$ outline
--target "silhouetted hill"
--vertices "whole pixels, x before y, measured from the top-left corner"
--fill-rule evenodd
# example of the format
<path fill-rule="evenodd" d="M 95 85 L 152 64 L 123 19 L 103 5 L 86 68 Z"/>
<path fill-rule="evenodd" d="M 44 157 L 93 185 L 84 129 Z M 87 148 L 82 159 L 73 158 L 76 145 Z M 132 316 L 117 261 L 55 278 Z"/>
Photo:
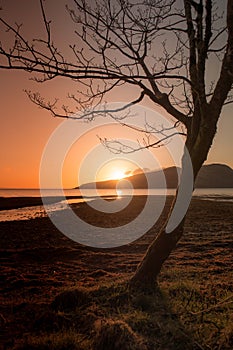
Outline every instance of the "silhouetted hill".
<path fill-rule="evenodd" d="M 232 188 L 233 186 L 233 169 L 226 165 L 222 164 L 209 164 L 211 165 L 206 165 L 202 167 L 198 175 L 196 183 L 196 187 L 199 188 Z"/>
<path fill-rule="evenodd" d="M 196 188 L 233 188 L 233 169 L 226 165 L 222 164 L 212 164 L 208 165 L 204 165 L 201 169 L 197 178 L 196 183 Z M 163 170 L 165 171 L 160 170 L 146 173 L 150 187 L 151 188 L 165 188 L 165 180 L 166 178 L 167 188 L 176 188 L 178 180 L 178 172 L 180 172 L 180 168 L 173 167 L 170 167 Z M 135 189 L 140 189 L 147 188 L 147 180 L 145 175 L 141 173 L 126 178 L 120 181 L 120 188 L 129 188 L 129 181 Z M 117 184 L 119 185 L 119 180 L 110 180 L 106 181 L 96 182 L 96 187 L 99 189 L 115 189 Z M 80 188 L 93 189 L 95 188 L 95 183 L 86 183 L 88 184 L 81 185 Z"/>

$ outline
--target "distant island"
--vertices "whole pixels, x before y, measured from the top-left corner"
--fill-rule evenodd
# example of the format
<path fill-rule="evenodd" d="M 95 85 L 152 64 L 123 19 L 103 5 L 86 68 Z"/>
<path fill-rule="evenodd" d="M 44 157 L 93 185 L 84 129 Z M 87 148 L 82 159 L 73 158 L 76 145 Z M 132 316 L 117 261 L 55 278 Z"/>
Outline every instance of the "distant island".
<path fill-rule="evenodd" d="M 129 181 L 132 185 L 134 189 L 147 189 L 147 182 L 146 175 L 149 180 L 149 182 L 151 178 L 153 184 L 153 188 L 164 188 L 164 175 L 166 180 L 167 188 L 176 188 L 178 183 L 178 174 L 181 169 L 174 167 L 169 167 L 162 170 L 147 172 L 146 174 L 142 173 L 130 176 L 120 180 L 120 186 L 124 188 L 129 188 Z M 208 165 L 204 165 L 201 169 L 196 180 L 195 188 L 233 188 L 233 169 L 228 166 L 224 164 L 210 164 Z M 108 181 L 93 182 L 84 184 L 75 188 L 80 189 L 92 189 L 96 188 L 101 189 L 115 189 L 117 184 L 119 183 L 119 180 L 106 180 Z"/>

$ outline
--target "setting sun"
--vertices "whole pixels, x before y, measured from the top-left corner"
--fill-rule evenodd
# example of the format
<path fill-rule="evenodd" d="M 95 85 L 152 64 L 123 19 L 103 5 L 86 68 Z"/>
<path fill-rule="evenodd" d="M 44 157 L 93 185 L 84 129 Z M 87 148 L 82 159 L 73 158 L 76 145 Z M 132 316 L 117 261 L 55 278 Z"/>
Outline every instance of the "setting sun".
<path fill-rule="evenodd" d="M 120 180 L 126 176 L 124 172 L 120 170 L 116 170 L 112 175 L 112 179 L 115 180 Z"/>
<path fill-rule="evenodd" d="M 133 173 L 135 169 L 137 169 L 135 164 L 127 159 L 121 159 L 117 158 L 115 159 L 111 159 L 103 164 L 98 170 L 95 181 L 103 181 L 116 180 L 120 180 L 129 177 Z"/>

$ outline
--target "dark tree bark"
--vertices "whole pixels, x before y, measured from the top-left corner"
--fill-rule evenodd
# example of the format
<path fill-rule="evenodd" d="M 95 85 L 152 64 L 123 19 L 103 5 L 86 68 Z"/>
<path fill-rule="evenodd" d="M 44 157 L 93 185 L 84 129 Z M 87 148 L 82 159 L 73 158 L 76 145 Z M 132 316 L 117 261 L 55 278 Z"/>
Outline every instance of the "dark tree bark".
<path fill-rule="evenodd" d="M 184 232 L 184 227 L 186 215 L 177 227 L 172 232 L 168 233 L 166 231 L 166 226 L 173 211 L 176 202 L 179 189 L 177 189 L 175 198 L 174 198 L 167 221 L 148 249 L 144 257 L 130 281 L 130 286 L 134 288 L 144 289 L 153 288 L 155 285 L 159 274 L 164 263 L 175 248 L 178 242 L 181 238 Z M 186 145 L 192 162 L 193 172 L 193 179 L 194 183 L 199 171 L 207 157 L 216 133 L 217 116 L 214 119 L 215 111 L 212 111 L 212 116 L 215 121 L 199 127 L 199 135 L 195 138 L 195 142 L 190 141 L 189 135 L 187 138 Z M 182 174 L 181 176 L 181 182 L 182 180 Z"/>
<path fill-rule="evenodd" d="M 175 248 L 178 242 L 181 238 L 184 232 L 184 227 L 186 215 L 185 214 L 183 220 L 179 224 L 173 231 L 168 233 L 166 230 L 167 223 L 172 215 L 175 204 L 176 204 L 179 188 L 178 188 L 169 213 L 167 220 L 161 230 L 152 243 L 149 247 L 143 259 L 140 263 L 135 273 L 130 281 L 130 286 L 134 288 L 145 289 L 150 289 L 154 287 L 156 283 L 159 274 L 164 263 Z M 205 159 L 207 155 L 204 151 L 204 147 L 202 148 L 200 144 L 199 152 L 197 156 L 194 152 L 191 156 L 191 159 L 194 171 L 193 174 L 193 179 L 194 183 L 203 162 L 201 159 Z M 208 143 L 211 143 L 210 139 Z M 181 182 L 182 180 L 182 174 L 181 176 Z"/>

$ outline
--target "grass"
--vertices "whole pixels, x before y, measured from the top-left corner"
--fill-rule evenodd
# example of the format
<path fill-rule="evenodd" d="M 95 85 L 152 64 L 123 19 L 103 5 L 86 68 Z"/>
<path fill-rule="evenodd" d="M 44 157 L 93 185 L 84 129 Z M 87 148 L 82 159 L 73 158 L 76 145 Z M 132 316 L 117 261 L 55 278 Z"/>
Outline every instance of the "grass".
<path fill-rule="evenodd" d="M 30 336 L 19 349 L 47 349 L 51 344 L 51 349 L 89 349 L 102 350 L 106 349 L 117 350 L 127 349 L 132 350 L 141 350 L 146 349 L 154 344 L 155 340 L 160 348 L 164 348 L 162 343 L 166 342 L 167 329 L 163 340 L 161 331 L 162 327 L 158 328 L 158 314 L 162 319 L 165 314 L 165 321 L 167 324 L 168 316 L 165 305 L 161 304 L 161 297 L 156 291 L 154 295 L 131 294 L 128 289 L 126 283 L 122 282 L 117 284 L 107 284 L 94 289 L 74 289 L 65 291 L 58 295 L 51 304 L 47 311 L 46 318 L 44 313 L 37 321 L 37 335 L 41 330 L 42 336 Z M 48 322 L 54 323 L 54 330 L 50 328 L 49 332 L 44 331 Z M 80 295 L 83 303 L 77 301 Z M 169 325 L 170 331 L 172 334 L 172 326 Z M 174 344 L 174 336 L 170 341 Z M 76 334 L 72 331 L 76 328 Z M 62 344 L 62 337 L 65 339 Z M 147 337 L 151 333 L 152 337 Z"/>
<path fill-rule="evenodd" d="M 76 330 L 66 330 L 48 334 L 44 333 L 39 336 L 28 336 L 25 341 L 23 345 L 22 345 L 17 349 L 24 350 L 80 350 L 84 349 L 85 339 L 83 339 L 83 336 L 79 335 Z M 85 346 L 86 350 L 88 347 L 88 341 Z"/>
<path fill-rule="evenodd" d="M 219 288 L 214 289 L 195 284 L 188 281 L 183 281 L 179 283 L 162 284 L 162 288 L 148 295 L 129 291 L 125 282 L 103 285 L 96 288 L 68 290 L 58 294 L 47 310 L 36 323 L 36 331 L 39 335 L 31 335 L 17 348 L 21 350 L 32 349 L 56 349 L 105 350 L 109 349 L 113 350 L 180 349 L 232 349 L 233 339 L 232 313 L 233 309 L 233 296 L 232 291 Z M 50 327 L 45 330 L 49 323 Z"/>
<path fill-rule="evenodd" d="M 233 328 L 232 324 L 233 318 L 233 292 L 231 286 L 227 287 L 224 283 L 221 285 L 216 284 L 215 286 L 207 282 L 201 285 L 188 281 L 183 281 L 179 283 L 171 283 L 168 287 L 165 282 L 166 292 L 172 302 L 173 309 L 184 326 L 184 328 L 192 334 L 193 338 L 198 343 L 200 348 L 207 349 L 231 349 L 233 346 Z"/>
<path fill-rule="evenodd" d="M 0 309 L 0 325 L 4 333 L 4 349 L 19 350 L 73 350 L 229 350 L 233 349 L 233 322 L 232 247 L 232 207 L 230 203 L 219 206 L 211 202 L 194 201 L 194 210 L 190 212 L 186 225 L 186 233 L 176 249 L 165 264 L 158 281 L 159 287 L 152 292 L 136 292 L 128 289 L 127 281 L 136 267 L 155 233 L 153 231 L 139 241 L 127 246 L 113 250 L 101 251 L 83 248 L 70 242 L 53 230 L 48 222 L 37 238 L 33 230 L 37 222 L 25 223 L 21 229 L 28 233 L 19 239 L 18 231 L 20 223 L 1 225 L 7 239 L 10 233 L 12 239 L 4 241 L 5 247 L 2 256 L 5 282 Z M 202 215 L 206 220 L 196 222 L 197 215 Z M 34 250 L 28 249 L 33 239 Z"/>
<path fill-rule="evenodd" d="M 161 288 L 149 294 L 129 291 L 126 281 L 108 283 L 90 288 L 83 288 L 73 287 L 58 294 L 37 319 L 34 326 L 35 334 L 31 334 L 14 349 L 27 350 L 43 350 L 52 349 L 61 350 L 65 349 L 92 350 L 155 350 L 211 349 L 215 350 L 232 349 L 233 345 L 233 293 L 231 287 L 227 288 L 225 284 L 214 286 L 208 282 L 200 284 L 193 280 L 185 280 L 174 282 L 160 281 Z"/>

